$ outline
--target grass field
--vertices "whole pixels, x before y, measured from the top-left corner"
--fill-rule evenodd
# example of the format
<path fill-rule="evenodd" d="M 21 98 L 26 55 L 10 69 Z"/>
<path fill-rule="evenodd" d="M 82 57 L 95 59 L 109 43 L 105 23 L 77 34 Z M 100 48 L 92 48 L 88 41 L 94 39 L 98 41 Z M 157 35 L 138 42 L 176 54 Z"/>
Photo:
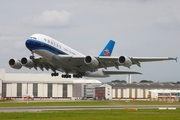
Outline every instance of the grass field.
<path fill-rule="evenodd" d="M 180 120 L 180 109 L 172 110 L 168 110 L 148 109 L 139 109 L 135 111 L 134 110 L 130 110 L 118 109 L 120 110 L 113 109 L 110 109 L 106 110 L 66 110 L 52 111 L 32 112 L 24 112 L 0 113 L 0 120 L 40 120 L 38 119 L 45 120 L 118 120 L 116 119 L 125 120 L 159 120 Z M 27 102 L 7 101 L 0 101 L 0 107 L 15 107 L 46 106 L 91 106 L 116 105 L 145 105 L 180 105 L 180 102 L 175 102 L 171 103 L 156 101 L 128 101 L 130 102 L 122 101 L 110 101 L 112 100 L 104 101 L 95 101 L 91 100 L 93 101 L 68 101 L 44 102 L 28 101 L 28 105 Z"/>
<path fill-rule="evenodd" d="M 61 102 L 63 101 L 46 102 L 40 102 L 32 101 L 34 102 L 30 101 L 25 102 L 7 101 L 0 101 L 0 107 L 19 107 L 17 106 L 21 107 L 36 106 L 95 106 L 112 105 L 180 105 L 180 102 L 178 102 L 168 103 L 164 101 L 165 102 L 159 101 L 128 101 L 130 102 L 115 100 L 98 101 L 91 100 L 89 101 L 84 100 L 86 101 L 65 101 Z M 26 103 L 28 102 L 28 104 Z"/>
<path fill-rule="evenodd" d="M 33 112 L 27 113 L 29 112 L 17 113 L 0 113 L 0 120 L 10 120 L 8 119 L 15 120 L 179 120 L 180 118 L 180 109 L 174 110 L 167 110 L 149 109 L 140 109 L 136 111 L 128 110 L 124 110 L 120 109 L 122 110 L 72 110 L 66 111 L 68 110 L 58 111 L 51 111 L 37 112 Z"/>

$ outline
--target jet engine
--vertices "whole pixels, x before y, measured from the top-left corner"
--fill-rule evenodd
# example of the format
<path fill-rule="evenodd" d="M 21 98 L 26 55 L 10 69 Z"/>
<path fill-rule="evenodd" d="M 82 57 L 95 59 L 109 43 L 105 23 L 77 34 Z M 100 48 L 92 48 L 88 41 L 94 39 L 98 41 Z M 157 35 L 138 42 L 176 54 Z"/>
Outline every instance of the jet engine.
<path fill-rule="evenodd" d="M 21 60 L 21 64 L 26 67 L 29 68 L 31 68 L 35 66 L 34 62 L 30 59 L 25 57 L 24 56 Z"/>
<path fill-rule="evenodd" d="M 9 64 L 12 68 L 17 69 L 21 69 L 22 66 L 19 60 L 14 59 L 10 59 L 9 62 Z"/>
<path fill-rule="evenodd" d="M 130 67 L 132 64 L 132 62 L 130 58 L 126 56 L 120 56 L 118 60 L 119 64 L 126 67 L 130 68 Z"/>
<path fill-rule="evenodd" d="M 95 57 L 91 56 L 86 56 L 84 60 L 85 63 L 91 66 L 95 67 L 99 65 L 99 62 Z"/>

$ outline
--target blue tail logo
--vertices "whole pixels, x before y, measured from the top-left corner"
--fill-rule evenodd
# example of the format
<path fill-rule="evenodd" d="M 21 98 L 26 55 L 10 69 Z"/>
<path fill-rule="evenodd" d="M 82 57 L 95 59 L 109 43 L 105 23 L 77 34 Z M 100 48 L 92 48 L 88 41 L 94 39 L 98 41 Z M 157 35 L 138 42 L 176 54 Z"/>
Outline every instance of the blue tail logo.
<path fill-rule="evenodd" d="M 99 56 L 111 56 L 114 46 L 115 42 L 112 40 L 110 40 L 102 51 Z"/>

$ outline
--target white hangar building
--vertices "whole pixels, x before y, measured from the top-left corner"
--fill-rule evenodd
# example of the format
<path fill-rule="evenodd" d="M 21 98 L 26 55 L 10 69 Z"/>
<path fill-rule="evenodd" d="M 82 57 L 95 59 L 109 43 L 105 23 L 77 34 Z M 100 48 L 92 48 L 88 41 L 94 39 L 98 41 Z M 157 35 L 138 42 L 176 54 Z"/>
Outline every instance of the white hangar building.
<path fill-rule="evenodd" d="M 54 98 L 59 99 L 63 98 L 74 99 L 85 99 L 89 98 L 102 99 L 160 99 L 158 98 L 165 99 L 171 97 L 171 98 L 180 99 L 180 84 L 167 84 L 153 83 L 149 84 L 149 83 L 145 84 L 135 83 L 130 84 L 118 83 L 111 83 L 113 82 L 102 84 L 102 82 L 101 81 L 93 79 L 81 79 L 67 78 L 69 79 L 58 77 L 53 77 L 52 78 L 50 74 L 46 74 L 20 73 L 7 73 L 6 74 L 5 69 L 0 69 L 0 100 L 3 96 L 3 98 L 21 98 L 26 95 L 29 94 L 33 94 L 35 98 Z"/>
<path fill-rule="evenodd" d="M 58 77 L 53 77 L 49 74 L 43 74 L 23 73 L 7 73 L 6 74 L 5 69 L 0 69 L 0 97 L 6 98 L 10 97 L 11 98 L 21 98 L 25 95 L 29 94 L 33 94 L 35 98 L 64 98 L 75 99 L 90 98 L 94 97 L 95 87 L 98 86 L 102 85 L 101 81 L 96 80 L 92 79 L 79 79 L 67 78 L 69 79 Z"/>
<path fill-rule="evenodd" d="M 112 83 L 107 83 L 95 88 L 95 98 L 98 99 L 102 100 L 103 99 L 165 99 L 172 98 L 178 100 L 180 99 L 180 84 L 173 84 L 151 83 L 134 83 L 130 84 L 120 83 L 116 83 L 110 82 Z"/>

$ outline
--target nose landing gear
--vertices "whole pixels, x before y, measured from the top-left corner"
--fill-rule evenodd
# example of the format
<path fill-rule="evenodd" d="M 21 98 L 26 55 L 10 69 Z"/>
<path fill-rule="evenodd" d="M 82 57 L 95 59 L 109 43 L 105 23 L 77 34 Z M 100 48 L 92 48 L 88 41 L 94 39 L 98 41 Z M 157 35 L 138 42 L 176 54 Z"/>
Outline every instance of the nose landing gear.
<path fill-rule="evenodd" d="M 33 52 L 31 53 L 32 55 L 31 54 L 30 59 L 32 59 L 32 61 L 35 57 Z"/>

